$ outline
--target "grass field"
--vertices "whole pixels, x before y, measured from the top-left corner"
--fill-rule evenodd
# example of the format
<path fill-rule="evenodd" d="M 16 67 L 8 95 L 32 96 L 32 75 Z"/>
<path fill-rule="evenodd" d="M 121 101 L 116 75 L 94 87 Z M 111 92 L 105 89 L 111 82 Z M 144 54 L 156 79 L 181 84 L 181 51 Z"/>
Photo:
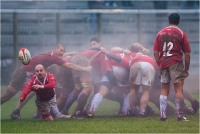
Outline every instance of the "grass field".
<path fill-rule="evenodd" d="M 46 122 L 38 120 L 32 120 L 32 117 L 35 111 L 35 106 L 34 99 L 28 102 L 28 103 L 22 110 L 20 115 L 24 118 L 20 120 L 11 120 L 10 115 L 12 111 L 17 103 L 19 94 L 1 106 L 1 133 L 199 133 L 199 114 L 187 116 L 190 122 L 177 122 L 175 116 L 169 116 L 167 121 L 163 122 L 159 121 L 159 115 L 151 117 L 142 118 L 136 117 L 122 117 L 112 116 L 117 114 L 119 107 L 117 103 L 109 101 L 105 99 L 103 101 L 98 109 L 96 113 L 97 117 L 90 119 L 86 118 L 82 119 L 76 119 L 56 120 L 53 122 Z M 195 98 L 197 98 L 200 96 L 198 94 L 194 94 Z M 108 116 L 101 116 L 106 115 Z"/>

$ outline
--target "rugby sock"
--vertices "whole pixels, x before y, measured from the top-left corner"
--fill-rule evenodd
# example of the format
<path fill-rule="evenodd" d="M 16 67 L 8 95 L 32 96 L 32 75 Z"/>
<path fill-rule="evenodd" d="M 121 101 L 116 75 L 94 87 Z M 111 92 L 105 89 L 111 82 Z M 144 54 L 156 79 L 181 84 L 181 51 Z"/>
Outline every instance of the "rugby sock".
<path fill-rule="evenodd" d="M 68 114 L 68 111 L 71 106 L 78 97 L 79 92 L 73 91 L 69 94 L 69 95 L 66 102 L 64 107 L 62 111 L 63 114 Z"/>
<path fill-rule="evenodd" d="M 83 93 L 80 93 L 79 97 L 78 98 L 78 103 L 75 109 L 75 115 L 78 111 L 79 112 L 81 113 L 83 110 L 87 102 L 88 97 L 89 96 Z"/>
<path fill-rule="evenodd" d="M 167 102 L 167 96 L 160 95 L 160 118 L 167 118 L 166 114 Z"/>
<path fill-rule="evenodd" d="M 184 100 L 183 98 L 175 98 L 175 102 L 177 113 L 177 115 L 179 118 L 183 116 L 183 112 Z"/>
<path fill-rule="evenodd" d="M 129 94 L 127 95 L 126 96 L 124 99 L 123 105 L 121 113 L 127 115 L 128 113 L 128 109 L 130 108 L 129 103 Z"/>
<path fill-rule="evenodd" d="M 97 108 L 101 102 L 103 98 L 103 96 L 99 93 L 97 93 L 94 97 L 91 104 L 89 111 L 90 112 L 95 112 Z"/>

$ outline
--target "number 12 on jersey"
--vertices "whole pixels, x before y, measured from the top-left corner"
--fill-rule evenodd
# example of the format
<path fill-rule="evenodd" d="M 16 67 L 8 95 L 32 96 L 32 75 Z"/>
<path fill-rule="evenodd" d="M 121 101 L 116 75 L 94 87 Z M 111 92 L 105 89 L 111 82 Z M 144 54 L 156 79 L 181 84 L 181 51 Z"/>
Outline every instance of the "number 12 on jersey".
<path fill-rule="evenodd" d="M 173 47 L 173 43 L 171 42 L 167 42 L 169 43 L 164 42 L 163 49 L 163 56 L 172 56 L 172 54 L 170 54 L 170 50 L 171 51 Z"/>

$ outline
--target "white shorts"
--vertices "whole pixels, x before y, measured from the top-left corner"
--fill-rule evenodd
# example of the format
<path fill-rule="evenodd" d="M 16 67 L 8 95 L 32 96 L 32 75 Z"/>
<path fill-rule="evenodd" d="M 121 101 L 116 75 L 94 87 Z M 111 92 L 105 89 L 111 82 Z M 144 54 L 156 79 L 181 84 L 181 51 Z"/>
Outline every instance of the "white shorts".
<path fill-rule="evenodd" d="M 126 86 L 130 83 L 128 82 L 129 76 L 129 70 L 126 69 L 121 67 L 115 66 L 112 67 L 113 71 L 113 74 L 116 80 L 117 85 L 120 86 Z"/>
<path fill-rule="evenodd" d="M 154 81 L 155 74 L 155 70 L 153 66 L 154 65 L 149 64 L 151 63 L 145 62 L 138 62 L 134 64 L 133 64 L 130 69 L 129 81 L 130 85 L 140 85 L 151 86 L 153 81 Z"/>

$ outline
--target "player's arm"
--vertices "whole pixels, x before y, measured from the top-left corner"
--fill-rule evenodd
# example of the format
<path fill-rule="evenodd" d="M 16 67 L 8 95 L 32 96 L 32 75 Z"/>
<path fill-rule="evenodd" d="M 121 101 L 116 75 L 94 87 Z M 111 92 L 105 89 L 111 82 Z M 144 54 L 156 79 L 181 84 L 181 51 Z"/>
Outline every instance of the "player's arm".
<path fill-rule="evenodd" d="M 29 79 L 29 82 L 27 82 L 23 89 L 23 90 L 20 97 L 19 104 L 21 104 L 26 98 L 26 97 L 32 90 L 31 91 L 33 84 L 33 77 L 30 81 Z"/>
<path fill-rule="evenodd" d="M 48 80 L 48 84 L 46 84 L 44 85 L 44 89 L 51 89 L 55 87 L 56 85 L 56 81 L 55 77 L 51 74 L 50 73 Z"/>
<path fill-rule="evenodd" d="M 135 43 L 134 42 L 133 47 L 141 52 L 146 53 L 144 54 L 149 54 L 151 52 L 149 50 L 139 43 Z"/>
<path fill-rule="evenodd" d="M 91 71 L 92 70 L 92 66 L 83 67 L 72 63 L 66 62 L 62 65 L 62 66 L 66 68 L 68 68 L 73 70 L 82 71 Z"/>
<path fill-rule="evenodd" d="M 190 53 L 185 53 L 185 71 L 188 75 L 189 73 L 188 70 L 189 72 L 190 60 Z"/>
<path fill-rule="evenodd" d="M 64 53 L 63 57 L 64 56 L 73 56 L 79 54 L 79 52 L 77 51 L 73 51 L 75 52 L 68 52 Z"/>
<path fill-rule="evenodd" d="M 112 53 L 112 50 L 111 52 L 106 49 L 102 47 L 100 48 L 102 52 L 104 52 L 106 57 L 110 59 L 114 60 L 118 62 L 121 62 L 122 60 L 122 58 L 118 56 L 116 56 L 116 55 Z"/>
<path fill-rule="evenodd" d="M 119 47 L 113 47 L 112 49 L 111 47 L 111 52 L 117 52 L 121 53 L 130 54 L 132 52 L 129 50 L 125 50 Z"/>
<path fill-rule="evenodd" d="M 160 52 L 159 54 L 159 45 L 158 40 L 159 36 L 158 38 L 159 35 L 157 33 L 156 39 L 154 43 L 154 47 L 153 48 L 154 54 L 153 52 L 155 60 L 158 66 L 159 67 L 160 67 L 159 56 Z"/>
<path fill-rule="evenodd" d="M 183 50 L 185 57 L 185 71 L 189 76 L 189 71 L 190 61 L 190 57 L 191 49 L 189 43 L 187 34 L 184 32 L 183 40 L 184 44 L 183 46 Z"/>
<path fill-rule="evenodd" d="M 51 74 L 49 74 L 48 77 L 48 84 L 42 85 L 37 84 L 32 86 L 33 89 L 36 90 L 45 90 L 48 89 L 46 90 L 54 88 L 56 85 L 56 81 L 55 77 Z"/>
<path fill-rule="evenodd" d="M 154 57 L 156 62 L 158 66 L 160 65 L 159 60 L 159 52 L 158 51 L 154 51 Z"/>

